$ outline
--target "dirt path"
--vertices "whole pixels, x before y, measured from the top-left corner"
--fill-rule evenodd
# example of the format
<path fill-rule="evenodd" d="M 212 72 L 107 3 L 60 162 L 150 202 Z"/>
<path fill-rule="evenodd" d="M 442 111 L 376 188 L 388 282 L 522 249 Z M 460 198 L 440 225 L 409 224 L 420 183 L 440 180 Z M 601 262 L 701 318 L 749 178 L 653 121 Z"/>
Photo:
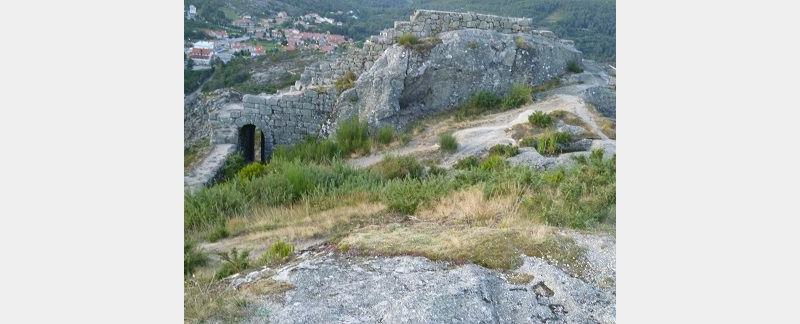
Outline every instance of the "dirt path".
<path fill-rule="evenodd" d="M 451 119 L 443 120 L 428 127 L 413 140 L 406 145 L 399 147 L 374 153 L 368 156 L 349 160 L 350 165 L 361 167 L 367 167 L 379 162 L 387 155 L 425 155 L 439 152 L 438 137 L 441 133 L 452 132 L 459 144 L 458 150 L 451 154 L 445 155 L 440 164 L 444 167 L 450 167 L 459 160 L 472 155 L 479 155 L 495 145 L 500 144 L 517 144 L 508 131 L 515 125 L 529 122 L 527 117 L 536 111 L 549 112 L 557 110 L 561 110 L 573 113 L 580 118 L 590 127 L 590 131 L 596 134 L 603 140 L 609 140 L 598 124 L 598 117 L 586 104 L 581 98 L 573 95 L 556 94 L 542 101 L 504 112 L 488 115 L 472 121 L 457 123 Z"/>

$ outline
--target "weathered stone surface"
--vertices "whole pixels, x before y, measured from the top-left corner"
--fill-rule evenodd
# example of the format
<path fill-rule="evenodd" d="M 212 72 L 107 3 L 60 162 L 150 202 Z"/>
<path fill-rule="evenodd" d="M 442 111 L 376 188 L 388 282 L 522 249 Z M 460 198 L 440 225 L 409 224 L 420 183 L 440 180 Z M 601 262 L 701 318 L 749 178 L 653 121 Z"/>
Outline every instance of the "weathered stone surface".
<path fill-rule="evenodd" d="M 474 93 L 480 90 L 487 90 L 499 93 L 506 93 L 515 82 L 535 85 L 564 74 L 568 61 L 580 60 L 580 52 L 569 46 L 535 35 L 513 35 L 478 29 L 464 29 L 438 34 L 442 42 L 428 51 L 414 50 L 396 45 L 386 50 L 373 66 L 359 77 L 355 87 L 359 102 L 340 101 L 335 110 L 340 112 L 339 120 L 356 115 L 376 126 L 386 124 L 401 127 L 418 118 L 452 108 L 464 102 Z M 522 49 L 517 47 L 517 37 L 523 38 L 528 48 Z M 471 44 L 482 44 L 476 47 Z"/>
<path fill-rule="evenodd" d="M 282 301 L 267 301 L 257 306 L 248 322 L 263 322 L 266 315 L 271 323 L 550 323 L 613 323 L 615 319 L 615 288 L 600 286 L 592 280 L 586 280 L 573 277 L 560 268 L 537 258 L 523 257 L 524 264 L 514 272 L 532 275 L 533 280 L 525 284 L 512 284 L 506 279 L 507 275 L 472 264 L 456 266 L 442 262 L 434 262 L 421 257 L 351 257 L 335 254 L 325 254 L 310 257 L 298 264 L 280 270 L 271 279 L 290 283 L 295 287 L 288 291 Z M 598 251 L 594 261 L 613 262 Z M 605 273 L 591 269 L 601 277 L 605 279 Z"/>
<path fill-rule="evenodd" d="M 224 106 L 230 103 L 240 102 L 242 99 L 242 95 L 236 91 L 225 89 L 221 89 L 205 94 L 198 91 L 186 96 L 184 104 L 184 149 L 203 142 L 210 142 L 212 135 L 212 122 L 210 119 L 210 115 Z"/>

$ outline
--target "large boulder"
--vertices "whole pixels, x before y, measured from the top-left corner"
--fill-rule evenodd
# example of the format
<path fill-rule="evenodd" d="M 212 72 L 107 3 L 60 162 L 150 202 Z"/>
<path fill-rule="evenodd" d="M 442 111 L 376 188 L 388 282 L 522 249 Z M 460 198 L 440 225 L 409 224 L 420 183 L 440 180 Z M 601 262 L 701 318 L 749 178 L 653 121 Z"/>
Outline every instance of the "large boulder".
<path fill-rule="evenodd" d="M 371 126 L 390 125 L 401 128 L 421 117 L 453 108 L 463 103 L 478 90 L 486 90 L 501 94 L 506 93 L 514 83 L 537 85 L 566 73 L 567 63 L 581 60 L 581 53 L 568 42 L 531 33 L 508 34 L 488 30 L 462 29 L 439 34 L 437 39 L 423 40 L 423 45 L 412 47 L 397 45 L 388 48 L 370 68 L 359 76 L 354 88 L 341 95 L 335 107 L 337 121 L 355 116 L 368 121 Z"/>

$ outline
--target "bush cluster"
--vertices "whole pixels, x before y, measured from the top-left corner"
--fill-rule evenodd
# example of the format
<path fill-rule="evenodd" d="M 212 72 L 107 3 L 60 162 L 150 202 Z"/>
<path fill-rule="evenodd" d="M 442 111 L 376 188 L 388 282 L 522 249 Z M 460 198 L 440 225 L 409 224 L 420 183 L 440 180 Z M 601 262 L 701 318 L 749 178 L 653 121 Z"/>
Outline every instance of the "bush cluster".
<path fill-rule="evenodd" d="M 413 178 L 417 179 L 423 176 L 424 167 L 412 156 L 403 156 L 399 157 L 391 156 L 386 156 L 382 161 L 371 168 L 381 175 L 383 179 Z"/>
<path fill-rule="evenodd" d="M 570 61 L 569 63 L 568 61 L 566 68 L 568 72 L 573 73 L 582 73 L 583 71 L 583 69 L 577 61 Z"/>
<path fill-rule="evenodd" d="M 615 182 L 615 158 L 605 159 L 601 150 L 594 150 L 589 157 L 581 156 L 577 158 L 575 167 L 568 169 L 559 169 L 545 172 L 540 175 L 542 179 L 539 190 L 532 190 L 532 194 L 526 197 L 523 203 L 523 207 L 530 216 L 541 220 L 550 225 L 571 227 L 581 229 L 590 228 L 602 223 L 609 223 L 614 221 L 615 213 L 616 189 Z"/>

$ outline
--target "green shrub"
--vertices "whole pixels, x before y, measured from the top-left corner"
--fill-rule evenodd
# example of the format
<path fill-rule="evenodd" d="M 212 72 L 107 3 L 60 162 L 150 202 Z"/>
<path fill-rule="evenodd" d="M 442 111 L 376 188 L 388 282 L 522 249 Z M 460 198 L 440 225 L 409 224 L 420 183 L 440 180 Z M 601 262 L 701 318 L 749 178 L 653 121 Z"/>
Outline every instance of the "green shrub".
<path fill-rule="evenodd" d="M 478 43 L 474 41 L 470 41 L 467 45 L 469 49 L 475 49 L 479 47 Z"/>
<path fill-rule="evenodd" d="M 400 138 L 401 143 L 404 145 L 408 144 L 412 139 L 411 135 L 407 133 L 405 133 L 401 135 Z"/>
<path fill-rule="evenodd" d="M 270 247 L 259 259 L 259 264 L 261 265 L 274 266 L 285 262 L 293 255 L 294 251 L 294 247 L 292 244 L 282 241 L 278 241 L 270 246 Z"/>
<path fill-rule="evenodd" d="M 593 152 L 589 157 L 576 158 L 576 166 L 568 169 L 558 169 L 542 173 L 542 187 L 534 191 L 524 199 L 522 205 L 528 215 L 541 220 L 547 224 L 555 226 L 564 226 L 581 229 L 593 227 L 601 223 L 613 221 L 615 217 L 616 190 L 615 181 L 615 158 L 604 159 L 602 152 L 598 153 Z"/>
<path fill-rule="evenodd" d="M 424 169 L 422 165 L 417 160 L 417 159 L 411 156 L 403 156 L 399 157 L 391 156 L 386 156 L 383 160 L 374 166 L 373 169 L 379 173 L 384 179 L 411 178 L 419 178 L 422 176 Z"/>
<path fill-rule="evenodd" d="M 224 224 L 220 224 L 222 225 L 218 225 L 208 234 L 207 238 L 209 242 L 215 242 L 228 237 L 230 235 L 226 228 Z"/>
<path fill-rule="evenodd" d="M 210 187 L 204 188 L 192 194 L 186 194 L 184 197 L 184 224 L 187 229 L 206 229 L 224 224 L 228 217 L 232 216 L 245 210 L 248 202 L 245 195 L 237 188 L 237 184 L 231 184 L 225 183 Z"/>
<path fill-rule="evenodd" d="M 447 174 L 447 170 L 437 165 L 430 165 L 427 170 L 427 176 L 438 176 Z"/>
<path fill-rule="evenodd" d="M 456 151 L 458 147 L 458 143 L 455 137 L 451 134 L 442 134 L 439 138 L 439 143 L 440 149 L 446 152 L 450 152 L 451 153 Z"/>
<path fill-rule="evenodd" d="M 516 156 L 519 152 L 519 148 L 515 146 L 506 144 L 499 144 L 490 148 L 489 153 L 491 155 L 499 155 L 503 157 L 509 157 Z"/>
<path fill-rule="evenodd" d="M 202 251 L 198 250 L 194 244 L 189 241 L 184 241 L 184 276 L 191 276 L 196 268 L 204 265 L 208 262 L 208 257 Z"/>
<path fill-rule="evenodd" d="M 411 33 L 405 33 L 397 37 L 397 43 L 402 46 L 406 47 L 410 47 L 419 43 L 419 40 L 417 36 Z"/>
<path fill-rule="evenodd" d="M 245 270 L 250 266 L 249 261 L 249 251 L 245 250 L 240 252 L 235 247 L 228 253 L 218 253 L 223 262 L 221 268 L 216 272 L 215 277 L 217 279 L 222 279 Z"/>
<path fill-rule="evenodd" d="M 569 63 L 568 61 L 566 68 L 568 72 L 573 73 L 579 73 L 583 72 L 583 69 L 577 61 L 570 61 Z"/>
<path fill-rule="evenodd" d="M 337 158 L 342 157 L 342 151 L 338 144 L 331 139 L 317 140 L 313 138 L 309 138 L 304 142 L 299 143 L 292 146 L 285 146 L 281 145 L 276 148 L 273 153 L 273 159 L 292 161 L 299 161 L 323 163 L 328 163 Z"/>
<path fill-rule="evenodd" d="M 529 86 L 522 84 L 514 84 L 506 96 L 503 100 L 503 107 L 506 109 L 511 109 L 519 107 L 528 103 L 532 101 L 531 94 L 532 90 Z"/>
<path fill-rule="evenodd" d="M 369 135 L 368 123 L 359 121 L 357 118 L 352 118 L 341 122 L 336 131 L 335 137 L 337 143 L 343 154 L 349 155 L 353 153 L 362 154 L 366 154 L 370 152 L 371 146 Z"/>
<path fill-rule="evenodd" d="M 283 171 L 289 185 L 291 196 L 294 199 L 298 198 L 307 193 L 311 192 L 316 187 L 315 178 L 315 174 L 308 169 L 298 165 L 288 165 Z"/>
<path fill-rule="evenodd" d="M 338 78 L 334 83 L 337 90 L 340 93 L 344 91 L 353 87 L 355 82 L 357 79 L 357 75 L 353 72 L 348 70 L 348 71 Z"/>
<path fill-rule="evenodd" d="M 413 215 L 419 207 L 430 203 L 441 197 L 451 191 L 456 187 L 456 183 L 448 180 L 444 177 L 434 177 L 424 180 L 407 178 L 391 180 L 382 188 L 381 201 L 386 205 L 389 210 L 401 213 L 407 215 Z"/>
<path fill-rule="evenodd" d="M 475 156 L 469 156 L 460 160 L 454 165 L 454 169 L 463 170 L 465 170 L 475 168 L 479 166 L 480 160 Z"/>
<path fill-rule="evenodd" d="M 560 132 L 547 132 L 537 138 L 536 146 L 535 147 L 538 152 L 543 155 L 555 155 L 561 153 L 561 146 L 568 143 L 572 140 L 570 133 Z"/>
<path fill-rule="evenodd" d="M 502 169 L 506 166 L 506 162 L 504 158 L 499 155 L 493 154 L 484 159 L 479 165 L 479 170 L 490 171 L 497 171 Z"/>
<path fill-rule="evenodd" d="M 378 130 L 378 137 L 377 135 L 378 142 L 385 145 L 390 143 L 394 140 L 395 136 L 395 129 L 392 127 L 387 125 L 382 127 Z"/>
<path fill-rule="evenodd" d="M 478 108 L 481 112 L 490 110 L 496 107 L 502 103 L 502 98 L 496 94 L 492 92 L 486 91 L 479 91 L 470 98 L 470 104 Z"/>
<path fill-rule="evenodd" d="M 541 111 L 536 111 L 528 117 L 529 123 L 540 128 L 544 128 L 548 127 L 553 124 L 553 120 L 551 116 Z"/>
<path fill-rule="evenodd" d="M 246 164 L 244 157 L 240 153 L 236 153 L 229 156 L 226 160 L 221 172 L 225 180 L 234 178 L 239 170 L 241 170 Z"/>
<path fill-rule="evenodd" d="M 266 164 L 255 162 L 247 165 L 238 171 L 236 177 L 241 180 L 249 180 L 266 174 L 270 171 Z"/>
<path fill-rule="evenodd" d="M 518 142 L 518 143 L 520 147 L 534 147 L 536 144 L 536 140 L 534 137 L 528 136 L 523 138 Z"/>

